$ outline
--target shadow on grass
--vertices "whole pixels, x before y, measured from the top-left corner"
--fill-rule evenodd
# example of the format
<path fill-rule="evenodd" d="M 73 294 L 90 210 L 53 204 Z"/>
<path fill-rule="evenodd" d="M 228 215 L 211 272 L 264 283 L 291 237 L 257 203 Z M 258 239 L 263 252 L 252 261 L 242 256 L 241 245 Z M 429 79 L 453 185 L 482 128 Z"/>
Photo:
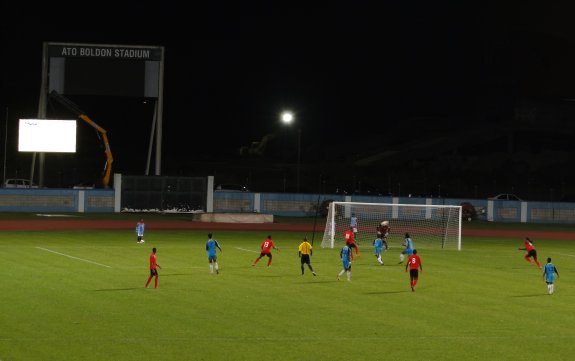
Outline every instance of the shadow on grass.
<path fill-rule="evenodd" d="M 371 292 L 367 292 L 363 294 L 369 295 L 373 295 L 390 294 L 394 294 L 407 293 L 411 293 L 413 292 L 409 289 L 410 290 L 400 291 L 385 291 Z"/>
<path fill-rule="evenodd" d="M 127 291 L 143 289 L 145 287 L 134 287 L 132 288 L 125 288 L 107 289 L 101 289 L 93 290 L 97 292 L 104 291 Z"/>
<path fill-rule="evenodd" d="M 162 274 L 159 276 L 163 277 L 180 276 L 191 276 L 192 274 L 181 273 L 177 274 L 175 273 L 173 274 Z"/>

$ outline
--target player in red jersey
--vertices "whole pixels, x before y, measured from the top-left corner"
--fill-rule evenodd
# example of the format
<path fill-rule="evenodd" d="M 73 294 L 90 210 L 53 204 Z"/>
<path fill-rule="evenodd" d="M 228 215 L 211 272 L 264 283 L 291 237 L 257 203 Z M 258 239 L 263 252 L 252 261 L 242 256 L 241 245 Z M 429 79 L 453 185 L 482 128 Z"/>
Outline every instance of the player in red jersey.
<path fill-rule="evenodd" d="M 150 275 L 145 285 L 145 288 L 147 288 L 152 278 L 155 277 L 155 288 L 159 287 L 158 286 L 158 275 L 157 268 L 161 268 L 161 266 L 157 263 L 156 254 L 156 248 L 153 248 L 149 258 L 149 263 Z"/>
<path fill-rule="evenodd" d="M 344 232 L 344 239 L 347 246 L 351 248 L 355 248 L 355 253 L 358 257 L 358 247 L 355 241 L 354 232 L 354 231 L 353 227 L 349 227 L 349 229 Z M 353 254 L 354 253 L 351 253 L 351 257 L 352 261 L 354 259 Z"/>
<path fill-rule="evenodd" d="M 268 261 L 267 265 L 268 267 L 271 265 L 272 261 L 272 257 L 271 248 L 275 249 L 279 251 L 279 248 L 277 248 L 272 240 L 272 236 L 268 235 L 266 239 L 262 242 L 261 247 L 261 252 L 258 258 L 253 262 L 252 266 L 255 266 L 258 261 L 264 256 L 268 256 Z"/>
<path fill-rule="evenodd" d="M 534 262 L 538 267 L 540 270 L 542 267 L 540 263 L 537 258 L 537 252 L 532 242 L 529 237 L 525 237 L 525 239 L 524 243 L 525 247 L 523 248 L 517 248 L 520 250 L 526 250 L 527 253 L 524 257 L 526 261 L 530 263 Z M 532 257 L 533 261 L 531 259 Z"/>
<path fill-rule="evenodd" d="M 415 291 L 415 287 L 418 281 L 419 270 L 423 271 L 422 267 L 422 263 L 420 258 L 417 254 L 417 249 L 413 249 L 413 254 L 408 257 L 408 261 L 405 269 L 407 273 L 409 267 L 410 275 L 410 283 L 412 291 Z"/>

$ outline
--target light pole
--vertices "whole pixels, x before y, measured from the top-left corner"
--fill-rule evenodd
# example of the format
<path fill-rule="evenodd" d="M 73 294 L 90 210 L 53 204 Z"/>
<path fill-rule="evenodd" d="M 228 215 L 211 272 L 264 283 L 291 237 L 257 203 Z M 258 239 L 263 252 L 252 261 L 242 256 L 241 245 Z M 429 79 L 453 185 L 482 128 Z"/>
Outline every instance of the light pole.
<path fill-rule="evenodd" d="M 301 154 L 301 128 L 298 127 L 297 132 L 298 132 L 297 143 L 297 157 L 296 180 L 296 192 L 299 193 L 300 189 L 300 176 Z M 281 116 L 281 121 L 285 124 L 289 125 L 295 121 L 293 113 L 289 111 L 284 111 Z"/>

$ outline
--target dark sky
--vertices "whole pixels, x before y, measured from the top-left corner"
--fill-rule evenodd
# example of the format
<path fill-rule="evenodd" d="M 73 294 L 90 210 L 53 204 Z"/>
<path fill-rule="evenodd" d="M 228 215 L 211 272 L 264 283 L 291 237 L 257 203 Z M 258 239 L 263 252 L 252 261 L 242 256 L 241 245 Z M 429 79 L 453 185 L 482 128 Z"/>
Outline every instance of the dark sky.
<path fill-rule="evenodd" d="M 468 2 L 388 1 L 281 2 L 224 2 L 211 5 L 190 3 L 186 8 L 146 8 L 139 4 L 127 9 L 109 8 L 63 9 L 49 8 L 28 13 L 23 10 L 3 9 L 2 34 L 2 108 L 9 108 L 9 127 L 15 126 L 16 118 L 36 116 L 40 81 L 42 43 L 46 41 L 132 45 L 159 45 L 165 47 L 165 98 L 163 154 L 165 159 L 223 159 L 237 157 L 240 148 L 269 134 L 288 133 L 279 122 L 279 113 L 285 109 L 293 110 L 302 133 L 303 150 L 321 158 L 332 147 L 337 154 L 346 148 L 369 151 L 391 133 L 410 125 L 410 119 L 423 118 L 435 119 L 440 127 L 453 127 L 452 119 L 472 119 L 482 122 L 497 122 L 509 115 L 518 97 L 575 98 L 574 43 L 570 6 L 544 5 L 499 6 L 488 1 L 472 7 Z M 79 99 L 95 121 L 108 130 L 119 170 L 141 169 L 144 158 L 133 154 L 146 154 L 151 120 L 145 118 L 150 107 L 137 99 L 122 100 L 101 98 Z M 396 137 L 410 139 L 417 135 L 417 128 Z"/>

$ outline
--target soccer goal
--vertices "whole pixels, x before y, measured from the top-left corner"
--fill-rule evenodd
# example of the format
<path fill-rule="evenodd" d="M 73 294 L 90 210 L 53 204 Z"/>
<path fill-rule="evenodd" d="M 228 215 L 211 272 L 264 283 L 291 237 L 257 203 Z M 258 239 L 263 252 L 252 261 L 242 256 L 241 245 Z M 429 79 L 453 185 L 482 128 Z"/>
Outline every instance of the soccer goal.
<path fill-rule="evenodd" d="M 344 245 L 343 236 L 344 232 L 349 229 L 353 215 L 357 220 L 357 229 L 356 240 L 360 247 L 364 245 L 371 246 L 373 241 L 376 237 L 376 229 L 384 220 L 389 222 L 390 231 L 387 240 L 390 249 L 401 249 L 405 233 L 409 233 L 414 243 L 415 248 L 440 248 L 461 250 L 461 240 L 462 206 L 371 203 L 345 202 L 332 202 L 330 204 L 321 246 L 326 249 Z"/>

